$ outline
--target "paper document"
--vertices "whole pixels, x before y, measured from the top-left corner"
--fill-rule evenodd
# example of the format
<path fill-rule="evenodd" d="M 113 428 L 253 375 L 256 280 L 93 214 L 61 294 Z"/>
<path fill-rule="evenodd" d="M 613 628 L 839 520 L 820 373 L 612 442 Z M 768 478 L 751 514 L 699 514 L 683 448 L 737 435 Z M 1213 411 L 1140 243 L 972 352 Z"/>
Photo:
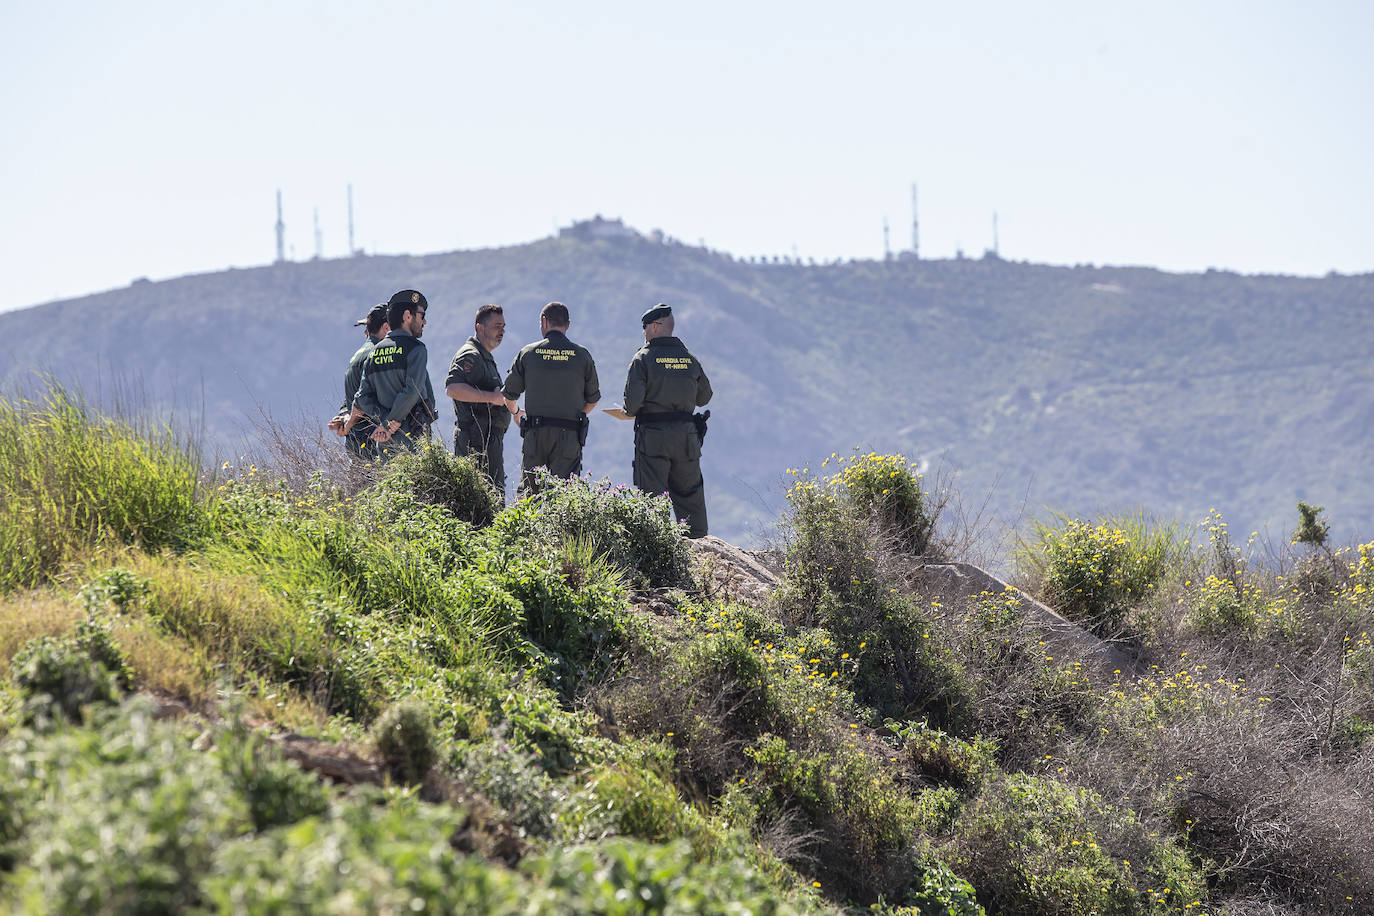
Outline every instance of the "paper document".
<path fill-rule="evenodd" d="M 611 416 L 621 420 L 631 420 L 634 418 L 625 412 L 622 408 L 618 407 L 614 408 L 604 408 L 602 412 L 609 414 Z"/>

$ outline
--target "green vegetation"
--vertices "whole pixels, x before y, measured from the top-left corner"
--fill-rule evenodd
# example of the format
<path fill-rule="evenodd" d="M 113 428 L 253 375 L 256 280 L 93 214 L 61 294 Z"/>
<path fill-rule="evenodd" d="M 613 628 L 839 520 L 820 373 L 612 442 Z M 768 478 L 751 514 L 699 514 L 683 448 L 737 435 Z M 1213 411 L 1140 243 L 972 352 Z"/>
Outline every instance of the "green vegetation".
<path fill-rule="evenodd" d="M 25 498 L 51 521 L 0 588 L 0 908 L 22 912 L 393 912 L 590 913 L 1183 914 L 1255 906 L 1354 913 L 1374 892 L 1369 767 L 1374 738 L 1374 544 L 1302 555 L 1271 573 L 1231 544 L 1217 516 L 1201 544 L 1143 517 L 1043 522 L 1020 552 L 1022 586 L 1113 636 L 1139 659 L 1139 671 L 1108 671 L 1055 645 L 1016 591 L 972 594 L 941 586 L 923 568 L 954 549 L 939 524 L 941 502 L 900 455 L 857 454 L 815 480 L 805 471 L 788 495 L 781 587 L 763 602 L 740 602 L 706 587 L 665 501 L 603 483 L 549 481 L 538 496 L 501 509 L 469 463 L 434 449 L 388 465 L 359 493 L 317 475 L 294 484 L 257 465 L 186 477 L 182 509 L 137 515 L 121 495 L 194 463 L 167 440 L 156 461 L 116 473 L 78 446 L 102 436 L 114 454 L 144 454 L 150 440 L 55 398 L 46 406 L 21 405 L 31 426 L 48 430 L 50 488 Z M 30 481 L 14 467 L 0 467 L 0 480 Z"/>

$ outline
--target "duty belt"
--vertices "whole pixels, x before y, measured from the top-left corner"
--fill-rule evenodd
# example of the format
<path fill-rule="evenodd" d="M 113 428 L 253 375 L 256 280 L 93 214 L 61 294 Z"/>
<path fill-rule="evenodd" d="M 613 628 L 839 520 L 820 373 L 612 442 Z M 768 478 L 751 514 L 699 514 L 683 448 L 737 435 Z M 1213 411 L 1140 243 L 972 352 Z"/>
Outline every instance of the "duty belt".
<path fill-rule="evenodd" d="M 580 430 L 585 420 L 543 416 L 534 416 L 526 415 L 521 424 L 522 428 L 529 428 L 550 427 L 574 430 Z"/>
<path fill-rule="evenodd" d="M 700 441 L 704 443 L 707 430 L 707 422 L 710 416 L 709 410 L 701 414 L 696 414 L 688 412 L 659 412 L 641 413 L 636 415 L 634 427 L 637 433 L 645 424 L 658 422 L 675 423 L 691 422 L 695 424 Z"/>
<path fill-rule="evenodd" d="M 640 413 L 635 416 L 635 424 L 637 428 L 647 423 L 662 422 L 695 422 L 694 413 L 677 411 L 675 412 L 660 412 Z"/>

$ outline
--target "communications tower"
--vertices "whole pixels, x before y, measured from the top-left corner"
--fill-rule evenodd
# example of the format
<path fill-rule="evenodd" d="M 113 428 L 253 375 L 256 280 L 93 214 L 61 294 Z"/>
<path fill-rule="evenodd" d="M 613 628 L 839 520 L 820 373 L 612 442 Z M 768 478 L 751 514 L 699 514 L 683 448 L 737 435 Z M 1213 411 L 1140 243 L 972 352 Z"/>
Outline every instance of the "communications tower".
<path fill-rule="evenodd" d="M 917 198 L 917 184 L 913 181 L 911 191 L 912 195 L 911 199 L 912 217 L 912 233 L 911 250 L 913 258 L 919 259 L 919 232 Z"/>
<path fill-rule="evenodd" d="M 282 213 L 282 208 L 281 191 L 278 189 L 276 193 L 277 215 L 277 220 L 275 225 L 276 237 L 276 261 L 279 263 L 285 261 L 284 230 L 284 223 Z"/>

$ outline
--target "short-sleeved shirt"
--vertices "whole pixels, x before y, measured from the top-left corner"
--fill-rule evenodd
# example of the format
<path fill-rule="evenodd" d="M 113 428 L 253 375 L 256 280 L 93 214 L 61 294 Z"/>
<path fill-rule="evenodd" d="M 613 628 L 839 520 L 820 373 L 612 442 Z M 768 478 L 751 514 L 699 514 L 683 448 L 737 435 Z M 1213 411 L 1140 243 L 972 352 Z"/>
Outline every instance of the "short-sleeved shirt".
<path fill-rule="evenodd" d="M 622 409 L 628 414 L 682 412 L 692 412 L 695 408 L 709 403 L 713 393 L 707 376 L 699 362 L 674 335 L 652 338 L 634 355 L 628 369 Z"/>
<path fill-rule="evenodd" d="M 587 349 L 570 341 L 561 331 L 551 330 L 545 338 L 522 348 L 513 361 L 503 387 L 505 398 L 515 400 L 525 394 L 524 409 L 528 415 L 575 419 L 582 414 L 586 404 L 598 402 L 600 398 L 599 382 L 593 358 Z"/>
<path fill-rule="evenodd" d="M 501 388 L 502 378 L 494 358 L 475 337 L 470 337 L 456 353 L 451 362 L 445 384 L 445 388 L 455 383 L 465 383 L 480 391 L 493 392 Z M 468 402 L 454 399 L 456 420 L 459 427 L 475 423 L 481 427 L 505 430 L 510 426 L 511 414 L 505 406 Z"/>

